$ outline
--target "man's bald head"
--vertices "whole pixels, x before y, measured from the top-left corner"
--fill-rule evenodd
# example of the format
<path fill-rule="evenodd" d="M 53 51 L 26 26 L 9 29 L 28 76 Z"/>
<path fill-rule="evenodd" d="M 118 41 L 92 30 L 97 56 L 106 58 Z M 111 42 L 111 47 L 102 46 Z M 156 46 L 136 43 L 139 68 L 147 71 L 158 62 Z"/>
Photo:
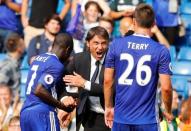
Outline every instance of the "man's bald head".
<path fill-rule="evenodd" d="M 122 35 L 123 36 L 130 30 L 134 30 L 133 27 L 133 18 L 131 17 L 123 17 L 120 22 L 120 32 Z"/>

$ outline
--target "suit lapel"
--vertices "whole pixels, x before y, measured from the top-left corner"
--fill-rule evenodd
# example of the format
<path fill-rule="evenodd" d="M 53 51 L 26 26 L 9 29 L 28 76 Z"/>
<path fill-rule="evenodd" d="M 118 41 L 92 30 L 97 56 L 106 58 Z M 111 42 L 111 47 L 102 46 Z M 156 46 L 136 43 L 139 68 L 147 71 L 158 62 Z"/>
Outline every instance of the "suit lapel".
<path fill-rule="evenodd" d="M 85 61 L 86 65 L 85 63 L 86 67 L 84 67 L 85 72 L 85 76 L 87 76 L 87 79 L 90 80 L 90 76 L 91 66 L 91 57 L 89 51 L 87 54 L 86 52 L 85 58 L 86 56 L 84 63 Z"/>

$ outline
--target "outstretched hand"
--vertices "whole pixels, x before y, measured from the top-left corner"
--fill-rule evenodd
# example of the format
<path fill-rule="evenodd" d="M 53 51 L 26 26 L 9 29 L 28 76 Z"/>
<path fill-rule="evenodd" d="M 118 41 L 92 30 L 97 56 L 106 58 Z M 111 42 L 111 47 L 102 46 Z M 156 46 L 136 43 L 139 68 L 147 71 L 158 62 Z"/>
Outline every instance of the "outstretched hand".
<path fill-rule="evenodd" d="M 75 75 L 66 75 L 63 77 L 63 81 L 67 83 L 65 84 L 69 86 L 80 87 L 84 87 L 84 84 L 86 81 L 83 77 L 75 72 L 73 74 Z"/>

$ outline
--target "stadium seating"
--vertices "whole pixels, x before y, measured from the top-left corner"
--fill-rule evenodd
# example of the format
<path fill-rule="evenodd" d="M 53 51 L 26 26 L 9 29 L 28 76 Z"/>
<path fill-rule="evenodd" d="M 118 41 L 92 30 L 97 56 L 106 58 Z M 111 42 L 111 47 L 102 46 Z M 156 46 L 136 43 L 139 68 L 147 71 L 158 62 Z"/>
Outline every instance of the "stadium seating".
<path fill-rule="evenodd" d="M 28 72 L 28 70 L 21 70 L 21 82 L 22 84 L 26 84 Z"/>
<path fill-rule="evenodd" d="M 173 75 L 180 75 L 187 76 L 191 76 L 191 69 L 190 71 L 191 66 L 191 62 L 189 61 L 177 61 L 172 64 L 172 69 Z"/>
<path fill-rule="evenodd" d="M 170 46 L 169 52 L 170 50 L 171 61 L 175 61 L 176 59 L 176 54 L 177 56 L 176 51 L 176 50 L 175 46 Z"/>
<path fill-rule="evenodd" d="M 27 59 L 27 55 L 25 55 L 21 63 L 21 67 L 20 68 L 21 70 L 25 70 L 29 69 L 29 65 Z"/>
<path fill-rule="evenodd" d="M 181 17 L 184 23 L 186 30 L 191 30 L 191 14 L 181 14 Z M 190 8 L 191 8 L 191 7 L 190 6 Z"/>
<path fill-rule="evenodd" d="M 153 0 L 146 0 L 146 3 L 152 6 Z"/>
<path fill-rule="evenodd" d="M 181 47 L 177 57 L 177 60 L 182 61 L 182 60 L 191 61 L 191 47 Z M 190 67 L 191 69 L 191 66 Z"/>
<path fill-rule="evenodd" d="M 182 14 L 191 14 L 191 2 L 187 0 L 183 0 L 181 1 L 180 12 Z"/>
<path fill-rule="evenodd" d="M 184 99 L 188 98 L 189 94 L 189 84 L 187 78 L 184 76 L 172 76 L 171 80 L 173 89 L 175 89 L 179 95 L 183 97 Z"/>
<path fill-rule="evenodd" d="M 24 101 L 26 97 L 26 84 L 21 84 L 20 87 L 20 97 L 22 101 Z"/>
<path fill-rule="evenodd" d="M 27 74 L 28 76 L 29 65 L 27 59 L 27 55 L 25 55 L 21 63 L 21 68 L 20 66 L 21 74 L 21 79 L 20 92 L 20 96 L 22 100 L 24 100 L 26 95 L 25 94 L 26 88 Z"/>
<path fill-rule="evenodd" d="M 27 81 L 28 69 L 22 69 L 21 72 L 21 80 L 20 91 L 20 95 L 21 99 L 25 99 L 26 83 Z"/>
<path fill-rule="evenodd" d="M 172 70 L 173 74 L 171 78 L 173 88 L 177 91 L 179 95 L 180 95 L 184 98 L 187 98 L 188 97 L 190 92 L 191 92 L 191 85 L 190 87 L 191 83 L 190 81 L 191 79 L 191 72 L 190 68 L 191 66 L 191 62 L 187 61 L 175 61 L 177 62 L 173 62 L 172 66 Z"/>

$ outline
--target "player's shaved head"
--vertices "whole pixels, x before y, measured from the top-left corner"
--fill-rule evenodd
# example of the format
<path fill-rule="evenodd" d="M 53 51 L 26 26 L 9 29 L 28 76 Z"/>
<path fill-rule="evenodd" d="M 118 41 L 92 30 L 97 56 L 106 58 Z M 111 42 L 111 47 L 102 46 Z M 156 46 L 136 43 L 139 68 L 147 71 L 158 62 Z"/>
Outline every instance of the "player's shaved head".
<path fill-rule="evenodd" d="M 52 52 L 56 54 L 59 58 L 60 59 L 62 60 L 60 61 L 65 61 L 69 56 L 73 49 L 73 40 L 72 36 L 66 33 L 61 33 L 57 35 L 56 35 L 52 48 Z"/>
<path fill-rule="evenodd" d="M 72 36 L 68 35 L 70 34 L 65 33 L 61 33 L 59 34 L 55 37 L 55 39 L 53 45 L 53 46 L 57 45 L 56 46 L 64 47 L 68 47 L 73 48 L 73 40 Z"/>

